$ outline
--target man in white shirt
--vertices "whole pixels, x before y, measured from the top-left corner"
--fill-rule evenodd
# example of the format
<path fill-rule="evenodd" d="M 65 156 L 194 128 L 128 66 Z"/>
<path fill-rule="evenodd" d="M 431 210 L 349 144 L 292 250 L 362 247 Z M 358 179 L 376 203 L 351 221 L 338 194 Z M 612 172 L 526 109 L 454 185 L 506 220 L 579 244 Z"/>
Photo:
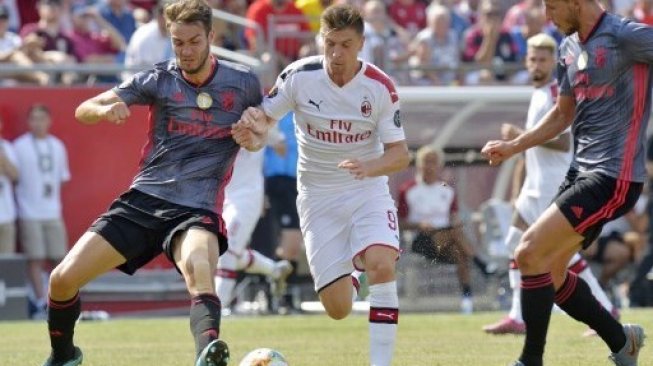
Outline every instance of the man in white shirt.
<path fill-rule="evenodd" d="M 18 179 L 17 159 L 13 148 L 10 142 L 0 137 L 0 255 L 1 254 L 15 253 L 16 249 L 16 232 L 15 227 L 16 211 L 13 192 L 13 185 Z M 3 122 L 0 116 L 0 136 L 1 136 Z"/>
<path fill-rule="evenodd" d="M 29 131 L 16 139 L 13 144 L 18 160 L 20 179 L 16 187 L 16 198 L 18 206 L 19 232 L 22 249 L 28 260 L 28 273 L 35 297 L 35 304 L 39 310 L 44 310 L 47 298 L 42 276 L 46 263 L 57 264 L 65 255 L 68 250 L 68 240 L 65 226 L 63 221 L 60 191 L 62 183 L 70 180 L 70 175 L 67 154 L 64 144 L 48 132 L 52 122 L 49 109 L 45 105 L 35 104 L 30 109 L 28 116 Z"/>
<path fill-rule="evenodd" d="M 243 125 L 262 132 L 291 110 L 295 112 L 295 130 L 299 146 L 297 206 L 311 274 L 320 299 L 328 315 L 334 319 L 342 319 L 351 312 L 354 287 L 351 274 L 355 268 L 367 272 L 370 296 L 369 328 L 370 340 L 370 365 L 389 366 L 392 362 L 399 312 L 395 273 L 395 263 L 399 254 L 399 230 L 395 204 L 389 192 L 387 175 L 403 170 L 410 161 L 401 122 L 398 97 L 394 84 L 387 75 L 373 65 L 356 58 L 363 45 L 364 24 L 360 12 L 350 5 L 339 4 L 330 7 L 322 14 L 320 32 L 324 42 L 324 55 L 305 58 L 292 63 L 280 74 L 275 86 L 261 104 L 263 111 L 253 108 L 246 110 L 242 117 Z M 243 137 L 239 127 L 232 130 L 237 143 Z"/>

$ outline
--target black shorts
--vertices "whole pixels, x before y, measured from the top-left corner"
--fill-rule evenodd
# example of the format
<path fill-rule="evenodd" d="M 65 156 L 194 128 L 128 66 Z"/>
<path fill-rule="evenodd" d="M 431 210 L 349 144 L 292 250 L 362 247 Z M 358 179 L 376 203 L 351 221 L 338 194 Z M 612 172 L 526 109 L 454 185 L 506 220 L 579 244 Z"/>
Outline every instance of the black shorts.
<path fill-rule="evenodd" d="M 643 183 L 619 180 L 600 173 L 580 173 L 572 169 L 568 173 L 554 201 L 573 227 L 575 231 L 584 237 L 583 244 L 583 249 L 587 248 L 592 242 L 598 238 L 605 223 L 623 215 L 632 209 L 640 196 L 643 187 Z"/>
<path fill-rule="evenodd" d="M 218 237 L 220 254 L 224 253 L 228 246 L 226 235 L 225 224 L 220 216 L 211 211 L 178 205 L 133 189 L 123 194 L 113 202 L 107 212 L 100 216 L 90 227 L 89 231 L 99 234 L 128 260 L 117 268 L 128 274 L 133 274 L 138 269 L 163 252 L 174 265 L 172 242 L 176 235 L 192 227 L 198 227 L 203 228 L 213 233 Z"/>
<path fill-rule="evenodd" d="M 297 181 L 295 177 L 285 176 L 273 176 L 266 178 L 265 184 L 265 191 L 270 203 L 270 211 L 276 223 L 283 229 L 299 229 L 300 226 L 296 203 L 298 193 L 297 190 Z"/>

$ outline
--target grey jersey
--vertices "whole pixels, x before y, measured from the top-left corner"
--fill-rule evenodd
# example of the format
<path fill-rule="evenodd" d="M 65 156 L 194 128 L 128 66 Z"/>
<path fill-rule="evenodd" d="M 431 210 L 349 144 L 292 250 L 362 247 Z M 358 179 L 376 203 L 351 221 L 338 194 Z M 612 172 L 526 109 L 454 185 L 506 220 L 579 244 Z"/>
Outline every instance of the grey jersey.
<path fill-rule="evenodd" d="M 645 132 L 650 113 L 651 87 L 651 69 L 649 64 L 653 61 L 653 29 L 645 25 L 633 22 L 605 12 L 586 39 L 581 40 L 577 33 L 564 39 L 560 47 L 560 60 L 558 66 L 558 77 L 561 95 L 574 96 L 576 103 L 576 112 L 572 127 L 576 154 L 572 166 L 582 172 L 589 171 L 601 172 L 616 179 L 639 182 L 643 182 L 646 176 L 645 165 Z"/>
<path fill-rule="evenodd" d="M 205 209 L 220 213 L 225 189 L 231 175 L 232 165 L 239 148 L 231 135 L 231 125 L 238 121 L 244 109 L 261 104 L 262 93 L 258 79 L 246 67 L 220 60 L 214 63 L 212 74 L 203 85 L 193 85 L 182 77 L 181 72 L 174 61 L 167 61 L 156 65 L 154 69 L 139 73 L 113 90 L 126 104 L 150 105 L 148 142 L 143 150 L 140 169 L 132 184 L 132 188 L 179 205 Z M 197 96 L 206 92 L 211 99 L 203 98 Z M 201 98 L 203 103 L 204 109 L 197 107 Z"/>

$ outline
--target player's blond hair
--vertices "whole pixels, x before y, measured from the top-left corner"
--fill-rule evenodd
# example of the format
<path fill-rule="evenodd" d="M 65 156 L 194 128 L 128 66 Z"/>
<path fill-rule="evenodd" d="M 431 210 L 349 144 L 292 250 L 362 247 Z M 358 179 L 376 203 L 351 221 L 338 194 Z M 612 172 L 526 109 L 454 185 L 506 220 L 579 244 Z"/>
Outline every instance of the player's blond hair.
<path fill-rule="evenodd" d="M 550 51 L 554 55 L 556 55 L 557 43 L 555 39 L 551 36 L 545 33 L 540 33 L 530 37 L 527 41 L 527 48 L 544 49 Z"/>
<path fill-rule="evenodd" d="M 434 154 L 438 157 L 438 167 L 443 167 L 445 162 L 445 155 L 443 150 L 441 147 L 430 144 L 429 145 L 425 145 L 421 147 L 416 151 L 415 158 L 415 165 L 419 167 L 423 165 L 424 160 L 427 155 Z"/>

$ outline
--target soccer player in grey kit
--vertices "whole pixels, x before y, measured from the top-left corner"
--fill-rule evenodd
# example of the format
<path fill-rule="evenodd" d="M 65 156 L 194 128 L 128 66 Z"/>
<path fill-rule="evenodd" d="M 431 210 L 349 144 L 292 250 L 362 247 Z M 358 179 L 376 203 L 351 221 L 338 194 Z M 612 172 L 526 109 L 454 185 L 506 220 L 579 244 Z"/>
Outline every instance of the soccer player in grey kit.
<path fill-rule="evenodd" d="M 569 315 L 594 329 L 611 350 L 610 359 L 617 366 L 636 366 L 645 331 L 639 325 L 621 324 L 599 305 L 585 282 L 567 270 L 566 265 L 573 254 L 589 245 L 599 234 L 603 225 L 629 211 L 638 199 L 645 179 L 645 133 L 651 105 L 651 76 L 650 65 L 653 61 L 653 28 L 605 12 L 597 0 L 545 0 L 547 15 L 567 37 L 561 42 L 558 69 L 559 96 L 556 104 L 537 126 L 508 141 L 489 141 L 481 151 L 494 166 L 514 154 L 549 140 L 571 125 L 574 138 L 575 155 L 568 173 L 554 201 L 526 232 L 515 252 L 515 257 L 522 274 L 522 309 L 527 331 L 522 354 L 514 366 L 541 366 L 552 306 L 554 302 Z"/>
<path fill-rule="evenodd" d="M 49 285 L 49 304 L 48 325 L 52 351 L 44 366 L 74 366 L 82 363 L 82 352 L 73 343 L 74 325 L 80 313 L 79 289 L 94 278 L 114 268 L 131 274 L 163 251 L 184 278 L 191 297 L 190 326 L 196 345 L 196 366 L 224 366 L 229 361 L 229 352 L 225 343 L 219 339 L 221 304 L 215 294 L 213 275 L 220 254 L 228 248 L 219 205 L 231 173 L 232 164 L 241 145 L 250 150 L 260 149 L 263 137 L 245 129 L 239 121 L 244 109 L 260 104 L 262 97 L 258 80 L 249 70 L 242 66 L 218 60 L 208 53 L 211 36 L 211 9 L 201 0 L 181 0 L 165 7 L 165 15 L 175 53 L 175 59 L 157 64 L 153 69 L 136 74 L 131 80 L 81 103 L 76 111 L 76 118 L 82 123 L 93 124 L 103 120 L 114 123 L 123 123 L 130 116 L 129 105 L 150 105 L 150 125 L 149 140 L 144 150 L 140 168 L 129 190 L 112 203 L 108 211 L 96 220 L 52 273 Z M 238 144 L 232 136 L 232 128 L 238 137 Z"/>

